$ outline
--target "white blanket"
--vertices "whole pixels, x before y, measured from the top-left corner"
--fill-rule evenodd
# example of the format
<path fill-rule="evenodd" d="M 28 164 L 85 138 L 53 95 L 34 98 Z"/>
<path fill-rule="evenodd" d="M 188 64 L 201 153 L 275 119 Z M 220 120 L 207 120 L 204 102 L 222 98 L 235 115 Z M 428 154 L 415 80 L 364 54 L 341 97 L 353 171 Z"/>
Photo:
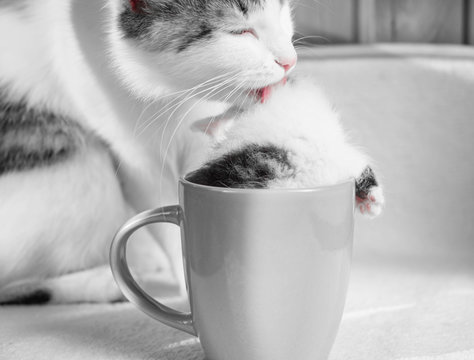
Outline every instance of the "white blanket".
<path fill-rule="evenodd" d="M 372 265 L 368 266 L 355 262 L 345 312 L 330 360 L 474 360 L 474 273 L 461 266 L 437 269 L 408 266 L 404 269 L 390 266 Z M 0 359 L 43 360 L 146 360 L 150 359 L 177 360 L 203 360 L 204 356 L 197 340 L 190 336 L 162 325 L 138 311 L 129 303 L 123 304 L 0 308 Z"/>

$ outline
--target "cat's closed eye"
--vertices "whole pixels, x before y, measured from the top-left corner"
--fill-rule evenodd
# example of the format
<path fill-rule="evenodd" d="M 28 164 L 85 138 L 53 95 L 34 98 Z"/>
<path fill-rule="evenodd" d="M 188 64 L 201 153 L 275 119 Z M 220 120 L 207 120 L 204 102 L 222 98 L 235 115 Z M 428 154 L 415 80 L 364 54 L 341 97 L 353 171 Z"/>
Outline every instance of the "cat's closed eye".
<path fill-rule="evenodd" d="M 243 29 L 239 30 L 231 31 L 231 34 L 236 35 L 250 35 L 258 39 L 259 38 L 255 30 L 250 28 L 246 28 L 248 29 Z"/>

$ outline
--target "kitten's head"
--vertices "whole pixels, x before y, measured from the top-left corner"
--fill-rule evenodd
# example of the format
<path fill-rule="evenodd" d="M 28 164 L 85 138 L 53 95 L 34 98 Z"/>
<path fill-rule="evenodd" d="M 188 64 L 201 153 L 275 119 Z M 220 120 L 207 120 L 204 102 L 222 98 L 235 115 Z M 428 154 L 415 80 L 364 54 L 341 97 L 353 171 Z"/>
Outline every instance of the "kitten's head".
<path fill-rule="evenodd" d="M 126 83 L 138 95 L 144 97 L 156 97 L 168 92 L 184 90 L 199 86 L 193 93 L 200 97 L 208 97 L 217 100 L 236 99 L 236 95 L 252 94 L 261 97 L 262 89 L 283 80 L 296 62 L 296 53 L 292 44 L 293 30 L 289 0 L 111 0 L 113 14 L 111 24 L 111 50 L 117 67 Z"/>

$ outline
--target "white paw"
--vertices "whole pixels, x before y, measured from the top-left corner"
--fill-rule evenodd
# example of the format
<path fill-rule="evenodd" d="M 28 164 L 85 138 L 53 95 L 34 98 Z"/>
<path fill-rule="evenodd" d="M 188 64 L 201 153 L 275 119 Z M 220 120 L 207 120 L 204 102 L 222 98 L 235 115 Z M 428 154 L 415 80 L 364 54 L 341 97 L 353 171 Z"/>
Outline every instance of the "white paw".
<path fill-rule="evenodd" d="M 379 215 L 382 211 L 385 202 L 383 192 L 381 186 L 376 186 L 371 189 L 365 198 L 361 198 L 356 195 L 356 206 L 358 210 L 361 214 L 370 218 L 373 218 Z"/>

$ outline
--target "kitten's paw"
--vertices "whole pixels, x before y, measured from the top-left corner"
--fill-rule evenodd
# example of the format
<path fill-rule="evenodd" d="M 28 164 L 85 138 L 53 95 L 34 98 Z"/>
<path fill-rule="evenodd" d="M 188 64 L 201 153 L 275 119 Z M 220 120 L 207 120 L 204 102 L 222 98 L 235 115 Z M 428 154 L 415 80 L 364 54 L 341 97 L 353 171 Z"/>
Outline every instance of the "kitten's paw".
<path fill-rule="evenodd" d="M 373 218 L 379 215 L 382 211 L 384 203 L 385 202 L 383 192 L 381 187 L 375 186 L 370 189 L 367 194 L 363 197 L 356 196 L 356 206 L 358 210 L 361 214 L 370 217 L 368 218 Z"/>
<path fill-rule="evenodd" d="M 379 185 L 372 169 L 368 165 L 356 180 L 356 205 L 359 212 L 364 215 L 373 218 L 377 216 L 381 213 L 384 203 L 384 198 L 382 189 Z"/>

